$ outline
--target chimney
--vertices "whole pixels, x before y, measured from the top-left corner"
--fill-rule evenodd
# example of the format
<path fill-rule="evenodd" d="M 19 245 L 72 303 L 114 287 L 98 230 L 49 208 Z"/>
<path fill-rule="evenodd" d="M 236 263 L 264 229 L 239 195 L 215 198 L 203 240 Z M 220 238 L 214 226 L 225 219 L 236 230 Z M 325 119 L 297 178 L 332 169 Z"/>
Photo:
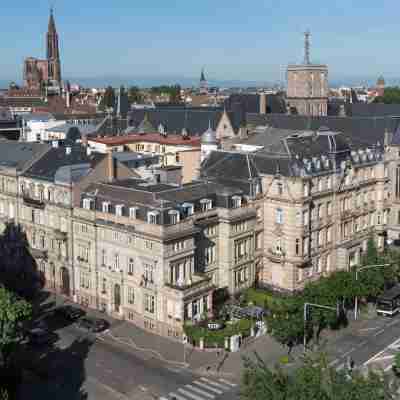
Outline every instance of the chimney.
<path fill-rule="evenodd" d="M 260 93 L 259 98 L 260 96 L 259 101 L 260 106 L 259 112 L 260 114 L 265 115 L 267 110 L 266 98 L 266 94 L 264 93 Z"/>
<path fill-rule="evenodd" d="M 67 146 L 65 149 L 66 155 L 70 155 L 72 150 L 70 146 Z"/>
<path fill-rule="evenodd" d="M 113 155 L 112 151 L 109 151 L 108 156 L 108 169 L 107 167 L 108 173 L 108 179 L 111 183 L 115 178 L 115 167 Z"/>

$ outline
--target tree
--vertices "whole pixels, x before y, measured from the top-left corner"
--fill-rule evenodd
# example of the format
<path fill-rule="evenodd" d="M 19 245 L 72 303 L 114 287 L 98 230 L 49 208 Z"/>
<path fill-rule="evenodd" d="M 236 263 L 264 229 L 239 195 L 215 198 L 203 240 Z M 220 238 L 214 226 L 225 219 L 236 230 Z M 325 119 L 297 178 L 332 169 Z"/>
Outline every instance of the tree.
<path fill-rule="evenodd" d="M 245 359 L 245 367 L 242 379 L 242 387 L 241 396 L 243 400 L 308 400 L 312 399 L 319 400 L 387 400 L 396 398 L 396 387 L 389 385 L 388 379 L 377 374 L 371 372 L 366 376 L 354 371 L 337 371 L 329 365 L 325 354 L 310 354 L 303 357 L 301 364 L 294 372 L 290 374 L 278 367 L 270 368 L 256 355 L 255 360 Z"/>
<path fill-rule="evenodd" d="M 115 101 L 116 97 L 115 94 L 115 90 L 110 86 L 108 86 L 105 90 L 104 94 L 100 102 L 99 107 L 100 110 L 105 111 L 109 108 L 114 108 L 115 106 Z"/>
<path fill-rule="evenodd" d="M 142 93 L 139 88 L 140 87 L 135 86 L 131 86 L 128 90 L 128 99 L 130 104 L 139 103 L 139 104 L 143 102 L 144 98 L 143 94 Z"/>
<path fill-rule="evenodd" d="M 395 104 L 400 104 L 400 88 L 398 87 L 388 87 L 384 89 L 384 94 L 383 96 L 379 96 L 374 99 L 374 103 Z"/>

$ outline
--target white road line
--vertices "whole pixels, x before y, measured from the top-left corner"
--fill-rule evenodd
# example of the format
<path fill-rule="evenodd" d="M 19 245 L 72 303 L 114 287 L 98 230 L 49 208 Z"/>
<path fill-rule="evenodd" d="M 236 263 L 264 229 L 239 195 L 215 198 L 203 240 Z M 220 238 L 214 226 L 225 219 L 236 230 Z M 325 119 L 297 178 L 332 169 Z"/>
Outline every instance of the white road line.
<path fill-rule="evenodd" d="M 328 364 L 329 367 L 333 367 L 335 365 L 339 362 L 339 359 L 338 358 L 334 360 Z"/>
<path fill-rule="evenodd" d="M 373 336 L 375 337 L 383 333 L 384 333 L 385 330 L 383 329 L 379 330 L 381 331 L 376 332 Z"/>
<path fill-rule="evenodd" d="M 192 385 L 189 384 L 184 386 L 186 387 L 193 391 L 198 393 L 211 399 L 214 399 L 215 397 L 215 396 L 206 392 L 205 391 L 195 387 Z"/>
<path fill-rule="evenodd" d="M 340 371 L 340 370 L 344 369 L 345 364 L 343 363 L 339 365 L 336 369 L 336 371 Z"/>
<path fill-rule="evenodd" d="M 222 378 L 220 378 L 219 381 L 228 385 L 232 387 L 236 387 L 238 385 L 236 384 L 235 384 L 226 380 Z"/>
<path fill-rule="evenodd" d="M 362 364 L 365 366 L 369 364 L 369 363 L 373 361 L 385 352 L 387 349 L 392 348 L 398 344 L 400 343 L 400 339 L 398 339 L 392 343 L 385 348 L 381 351 Z"/>
<path fill-rule="evenodd" d="M 219 390 L 204 383 L 202 382 L 196 381 L 192 383 L 195 384 L 208 390 L 220 395 L 223 394 L 223 391 Z"/>
<path fill-rule="evenodd" d="M 356 350 L 356 348 L 354 347 L 352 348 L 348 351 L 345 353 L 341 355 L 341 357 L 345 357 L 347 356 Z"/>
<path fill-rule="evenodd" d="M 210 384 L 211 385 L 215 386 L 224 390 L 229 390 L 230 388 L 225 385 L 223 385 L 219 383 L 217 383 L 213 381 L 203 377 L 200 378 L 200 379 Z"/>
<path fill-rule="evenodd" d="M 190 392 L 181 388 L 179 388 L 178 391 L 187 397 L 191 398 L 195 400 L 204 400 L 204 397 L 201 397 Z"/>
<path fill-rule="evenodd" d="M 174 398 L 178 400 L 187 400 L 186 398 L 178 395 L 172 392 L 168 394 L 170 395 L 169 396 L 172 398 Z"/>

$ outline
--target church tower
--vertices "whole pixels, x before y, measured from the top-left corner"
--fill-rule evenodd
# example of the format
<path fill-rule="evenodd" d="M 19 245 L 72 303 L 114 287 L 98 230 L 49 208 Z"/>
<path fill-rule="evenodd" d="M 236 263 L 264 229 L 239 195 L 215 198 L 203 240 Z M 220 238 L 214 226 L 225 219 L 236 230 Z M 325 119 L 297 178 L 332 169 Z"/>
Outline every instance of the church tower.
<path fill-rule="evenodd" d="M 56 81 L 61 86 L 61 70 L 59 50 L 58 37 L 53 14 L 53 9 L 51 9 L 50 14 L 48 27 L 48 31 L 46 37 L 47 50 L 48 70 L 48 77 L 49 81 Z"/>
<path fill-rule="evenodd" d="M 208 83 L 205 77 L 204 68 L 203 68 L 201 72 L 200 82 L 199 89 L 199 93 L 204 95 L 208 94 Z"/>
<path fill-rule="evenodd" d="M 289 110 L 293 113 L 309 116 L 320 116 L 327 115 L 328 89 L 328 69 L 327 65 L 313 64 L 310 59 L 310 32 L 305 32 L 304 51 L 304 60 L 302 64 L 289 65 L 287 69 L 287 97 Z"/>

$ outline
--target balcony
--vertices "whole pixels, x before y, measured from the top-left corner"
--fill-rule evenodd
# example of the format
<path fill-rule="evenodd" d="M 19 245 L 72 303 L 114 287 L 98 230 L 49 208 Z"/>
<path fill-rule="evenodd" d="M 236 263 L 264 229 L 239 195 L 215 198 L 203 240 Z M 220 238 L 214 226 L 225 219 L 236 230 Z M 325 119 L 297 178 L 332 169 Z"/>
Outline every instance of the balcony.
<path fill-rule="evenodd" d="M 279 262 L 283 261 L 286 255 L 285 252 L 281 251 L 277 251 L 277 250 L 272 248 L 268 248 L 268 256 L 272 261 Z"/>
<path fill-rule="evenodd" d="M 58 229 L 55 229 L 54 232 L 54 236 L 56 240 L 66 241 L 67 239 L 67 233 L 62 231 Z"/>
<path fill-rule="evenodd" d="M 43 250 L 34 248 L 29 248 L 30 252 L 33 258 L 38 259 L 47 259 L 47 250 Z"/>
<path fill-rule="evenodd" d="M 25 196 L 23 196 L 23 201 L 25 205 L 31 207 L 39 209 L 44 209 L 45 207 L 45 202 L 37 199 L 35 199 Z"/>
<path fill-rule="evenodd" d="M 256 209 L 255 209 L 251 207 L 239 207 L 241 208 L 229 209 L 222 209 L 222 208 L 218 210 L 218 214 L 221 219 L 226 219 L 230 221 L 243 220 L 241 219 L 255 218 L 257 214 Z"/>
<path fill-rule="evenodd" d="M 179 292 L 182 294 L 183 299 L 188 300 L 192 298 L 195 298 L 199 296 L 204 295 L 215 289 L 215 287 L 211 281 L 211 279 L 209 276 L 202 274 L 194 274 L 192 277 L 191 282 L 186 284 L 180 285 L 169 283 L 164 284 L 166 287 Z"/>

